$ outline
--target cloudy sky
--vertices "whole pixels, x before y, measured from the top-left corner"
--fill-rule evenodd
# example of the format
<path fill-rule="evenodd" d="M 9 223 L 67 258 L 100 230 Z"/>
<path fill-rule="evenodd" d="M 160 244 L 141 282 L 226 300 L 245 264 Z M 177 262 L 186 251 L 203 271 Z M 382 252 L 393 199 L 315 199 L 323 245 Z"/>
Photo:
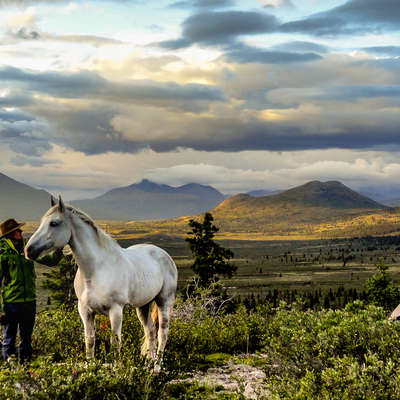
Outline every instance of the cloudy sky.
<path fill-rule="evenodd" d="M 227 194 L 259 189 L 284 189 L 313 180 L 339 180 L 357 190 L 373 192 L 387 198 L 400 196 L 400 11 L 399 0 L 122 0 L 70 1 L 0 0 L 0 172 L 18 180 L 70 199 L 93 197 L 115 187 L 129 185 L 144 178 L 176 186 L 191 182 L 209 184 Z"/>

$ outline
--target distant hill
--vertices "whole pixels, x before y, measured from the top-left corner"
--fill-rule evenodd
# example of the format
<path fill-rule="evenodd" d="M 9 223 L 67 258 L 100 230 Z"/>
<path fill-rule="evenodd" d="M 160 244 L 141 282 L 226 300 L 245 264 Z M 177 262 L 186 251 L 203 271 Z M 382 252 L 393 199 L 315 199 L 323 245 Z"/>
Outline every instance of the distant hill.
<path fill-rule="evenodd" d="M 50 206 L 50 194 L 43 190 L 39 190 L 25 184 L 19 182 L 1 173 L 0 174 L 0 220 L 2 221 L 8 218 L 14 218 L 19 221 L 21 220 L 36 221 L 40 219 L 44 213 Z"/>
<path fill-rule="evenodd" d="M 172 187 L 168 185 L 155 183 L 148 180 L 143 180 L 139 183 L 113 189 L 100 196 L 93 199 L 71 201 L 70 203 L 86 212 L 94 218 L 99 219 L 132 220 L 161 219 L 197 214 L 213 208 L 227 197 L 212 187 L 193 183 L 188 184 L 178 187 Z"/>
<path fill-rule="evenodd" d="M 349 188 L 340 182 L 336 181 L 321 182 L 319 181 L 312 181 L 305 184 L 288 190 L 268 198 L 273 203 L 286 202 L 290 202 L 307 206 L 325 207 L 329 208 L 344 209 L 381 209 L 387 207 Z"/>
<path fill-rule="evenodd" d="M 356 217 L 374 210 L 388 210 L 389 208 L 356 192 L 339 182 L 335 181 L 325 182 L 313 181 L 277 194 L 260 197 L 252 197 L 246 194 L 241 194 L 228 198 L 211 211 L 217 222 L 221 226 L 221 230 L 232 232 L 266 232 L 284 235 L 295 230 L 307 231 L 313 225 L 350 217 Z"/>
<path fill-rule="evenodd" d="M 240 194 L 229 198 L 219 205 L 215 211 L 220 211 L 226 209 L 232 209 L 238 207 L 248 207 L 251 209 L 264 209 L 268 206 L 285 206 L 290 203 L 297 206 L 330 208 L 339 209 L 383 209 L 387 207 L 375 201 L 354 191 L 338 181 L 321 182 L 317 181 L 312 181 L 302 185 L 276 194 L 258 197 L 256 198 L 247 194 Z"/>

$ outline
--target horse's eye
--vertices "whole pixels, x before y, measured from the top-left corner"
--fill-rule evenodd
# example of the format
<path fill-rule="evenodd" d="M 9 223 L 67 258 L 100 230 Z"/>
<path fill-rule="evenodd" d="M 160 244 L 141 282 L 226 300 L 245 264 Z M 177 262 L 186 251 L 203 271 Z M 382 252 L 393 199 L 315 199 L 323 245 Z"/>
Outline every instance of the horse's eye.
<path fill-rule="evenodd" d="M 51 221 L 50 224 L 51 227 L 55 227 L 59 226 L 61 222 L 57 221 Z"/>

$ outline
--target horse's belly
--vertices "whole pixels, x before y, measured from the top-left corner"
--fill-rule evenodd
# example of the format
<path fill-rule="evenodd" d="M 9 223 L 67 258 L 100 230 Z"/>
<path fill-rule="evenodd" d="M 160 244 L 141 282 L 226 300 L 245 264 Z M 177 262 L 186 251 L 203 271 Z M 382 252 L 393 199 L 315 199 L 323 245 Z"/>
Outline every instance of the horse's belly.
<path fill-rule="evenodd" d="M 135 284 L 131 286 L 131 290 L 129 292 L 129 304 L 135 307 L 140 307 L 149 303 L 159 294 L 162 288 L 163 281 L 159 279 L 154 279 L 152 280 L 148 280 L 135 282 Z"/>

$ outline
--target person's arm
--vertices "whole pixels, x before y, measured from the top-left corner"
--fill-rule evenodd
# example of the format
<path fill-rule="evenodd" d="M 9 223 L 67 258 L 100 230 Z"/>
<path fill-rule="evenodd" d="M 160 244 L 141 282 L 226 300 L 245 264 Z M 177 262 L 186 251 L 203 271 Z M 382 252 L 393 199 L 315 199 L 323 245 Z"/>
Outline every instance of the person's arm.
<path fill-rule="evenodd" d="M 3 254 L 4 250 L 0 248 L 0 289 L 2 286 L 3 282 L 5 265 L 7 261 L 3 255 L 2 257 L 2 252 Z M 3 311 L 3 305 L 1 300 L 0 305 L 0 319 L 2 318 L 3 314 L 2 309 Z"/>
<path fill-rule="evenodd" d="M 58 249 L 52 253 L 37 260 L 38 263 L 48 266 L 52 267 L 57 265 L 60 261 L 63 255 L 62 250 L 63 249 Z"/>
<path fill-rule="evenodd" d="M 3 270 L 4 272 L 3 264 L 5 264 L 5 260 L 4 256 L 2 256 L 3 251 L 4 253 L 3 249 L 0 248 L 0 288 L 2 285 L 3 277 L 4 273 Z"/>

